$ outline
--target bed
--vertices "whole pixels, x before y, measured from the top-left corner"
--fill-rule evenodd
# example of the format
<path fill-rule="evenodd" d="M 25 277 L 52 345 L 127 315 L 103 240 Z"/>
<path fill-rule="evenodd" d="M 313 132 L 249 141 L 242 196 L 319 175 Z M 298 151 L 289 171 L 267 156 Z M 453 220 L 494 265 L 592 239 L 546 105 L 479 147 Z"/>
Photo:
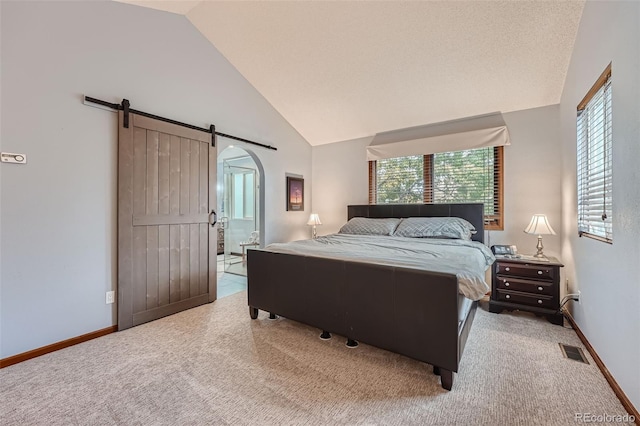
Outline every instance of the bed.
<path fill-rule="evenodd" d="M 276 244 L 263 249 L 249 250 L 247 263 L 248 281 L 248 302 L 251 319 L 257 319 L 259 310 L 267 311 L 272 318 L 277 315 L 315 327 L 322 331 L 321 337 L 328 338 L 333 333 L 346 337 L 348 346 L 354 346 L 361 342 L 433 365 L 434 373 L 440 375 L 442 387 L 451 391 L 454 374 L 458 369 L 478 303 L 460 293 L 469 293 L 460 283 L 463 275 L 455 267 L 426 270 L 410 263 L 390 260 L 379 254 L 377 259 L 309 252 L 294 243 L 293 247 Z M 484 254 L 489 265 L 494 258 L 482 243 L 484 234 L 483 204 L 412 204 L 408 205 L 348 205 L 348 219 L 363 218 L 459 217 L 471 223 L 477 232 L 469 237 L 490 254 Z M 414 258 L 412 248 L 401 247 L 397 250 L 408 250 L 405 258 Z M 482 291 L 481 285 L 472 296 L 475 300 Z M 339 252 L 330 246 L 325 252 Z M 330 244 L 322 240 L 311 244 Z"/>

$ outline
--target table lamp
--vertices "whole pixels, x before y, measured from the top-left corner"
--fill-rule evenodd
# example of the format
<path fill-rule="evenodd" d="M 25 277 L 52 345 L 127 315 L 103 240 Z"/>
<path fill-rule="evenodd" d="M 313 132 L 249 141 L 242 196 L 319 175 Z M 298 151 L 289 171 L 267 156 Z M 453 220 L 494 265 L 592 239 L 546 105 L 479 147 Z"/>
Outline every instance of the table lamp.
<path fill-rule="evenodd" d="M 312 226 L 312 238 L 315 239 L 317 238 L 317 233 L 316 226 L 318 225 L 322 225 L 318 214 L 314 214 L 312 213 L 309 218 L 307 225 Z"/>
<path fill-rule="evenodd" d="M 545 214 L 534 214 L 530 222 L 524 232 L 530 234 L 538 235 L 537 252 L 533 257 L 540 258 L 546 258 L 543 252 L 542 235 L 556 235 L 555 231 L 551 227 Z"/>

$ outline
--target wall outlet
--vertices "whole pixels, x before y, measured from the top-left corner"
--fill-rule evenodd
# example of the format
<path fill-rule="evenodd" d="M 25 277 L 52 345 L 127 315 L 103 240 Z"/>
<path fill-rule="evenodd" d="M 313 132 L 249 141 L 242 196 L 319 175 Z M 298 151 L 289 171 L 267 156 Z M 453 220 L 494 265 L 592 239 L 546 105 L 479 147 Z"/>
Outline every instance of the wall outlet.
<path fill-rule="evenodd" d="M 578 297 L 577 298 L 577 303 L 580 303 L 581 299 L 581 292 L 579 289 L 577 292 Z"/>
<path fill-rule="evenodd" d="M 115 295 L 115 291 L 107 291 L 106 294 L 106 304 L 112 304 L 114 303 Z"/>

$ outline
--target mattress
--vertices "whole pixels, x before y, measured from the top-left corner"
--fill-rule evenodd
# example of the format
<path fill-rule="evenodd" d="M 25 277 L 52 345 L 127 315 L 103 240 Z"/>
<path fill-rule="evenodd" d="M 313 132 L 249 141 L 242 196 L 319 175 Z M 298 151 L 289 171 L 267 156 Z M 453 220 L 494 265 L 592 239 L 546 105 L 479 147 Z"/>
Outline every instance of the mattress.
<path fill-rule="evenodd" d="M 271 252 L 356 261 L 384 265 L 396 266 L 457 275 L 460 293 L 470 300 L 480 300 L 491 288 L 485 281 L 485 272 L 495 259 L 490 250 L 481 243 L 473 241 L 453 239 L 411 238 L 392 236 L 340 234 L 333 234 L 315 239 L 271 244 L 263 249 Z"/>
<path fill-rule="evenodd" d="M 469 312 L 474 302 L 468 298 L 461 294 L 458 294 L 458 326 L 461 327 L 464 323 Z"/>

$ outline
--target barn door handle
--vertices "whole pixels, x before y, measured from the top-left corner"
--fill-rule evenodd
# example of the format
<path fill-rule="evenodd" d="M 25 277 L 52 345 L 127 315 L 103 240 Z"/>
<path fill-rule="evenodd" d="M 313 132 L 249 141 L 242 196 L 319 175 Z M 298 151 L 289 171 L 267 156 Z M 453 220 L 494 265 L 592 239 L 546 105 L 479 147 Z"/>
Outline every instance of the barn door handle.
<path fill-rule="evenodd" d="M 211 227 L 214 227 L 217 222 L 217 213 L 214 211 L 216 210 L 211 210 L 211 212 L 209 216 L 209 222 L 211 225 Z M 213 221 L 211 221 L 212 215 L 213 217 Z"/>

